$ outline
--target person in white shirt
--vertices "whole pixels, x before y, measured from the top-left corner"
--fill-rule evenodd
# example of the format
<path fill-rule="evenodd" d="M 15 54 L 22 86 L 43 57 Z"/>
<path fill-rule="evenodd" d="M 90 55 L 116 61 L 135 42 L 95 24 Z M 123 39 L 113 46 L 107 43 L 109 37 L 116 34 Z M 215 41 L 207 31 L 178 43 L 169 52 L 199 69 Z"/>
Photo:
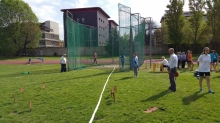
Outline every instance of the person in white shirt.
<path fill-rule="evenodd" d="M 66 54 L 62 54 L 64 55 L 60 58 L 61 69 L 61 72 L 66 72 Z"/>
<path fill-rule="evenodd" d="M 176 90 L 176 85 L 174 77 L 177 71 L 178 59 L 177 55 L 174 53 L 174 49 L 172 48 L 171 47 L 168 51 L 170 55 L 169 63 L 168 72 L 170 81 L 170 85 L 169 90 L 172 90 L 170 91 L 175 92 Z"/>
<path fill-rule="evenodd" d="M 211 60 L 211 56 L 209 54 L 209 48 L 207 47 L 206 46 L 203 50 L 204 53 L 199 56 L 197 63 L 199 67 L 199 70 L 198 68 L 200 78 L 199 81 L 200 88 L 200 92 L 203 92 L 202 86 L 202 82 L 204 77 L 204 74 L 207 82 L 208 92 L 213 94 L 215 93 L 211 90 L 210 81 L 210 72 Z"/>
<path fill-rule="evenodd" d="M 163 61 L 162 62 L 160 67 L 160 71 L 162 71 L 163 68 L 168 68 L 168 64 L 169 66 L 167 59 L 163 56 L 161 57 Z"/>

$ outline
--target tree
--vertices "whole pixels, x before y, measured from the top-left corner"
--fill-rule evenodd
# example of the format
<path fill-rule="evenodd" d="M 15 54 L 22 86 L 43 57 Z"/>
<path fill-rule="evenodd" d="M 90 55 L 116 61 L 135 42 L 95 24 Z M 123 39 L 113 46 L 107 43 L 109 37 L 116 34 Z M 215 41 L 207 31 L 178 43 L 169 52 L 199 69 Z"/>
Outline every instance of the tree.
<path fill-rule="evenodd" d="M 220 14 L 219 16 L 220 10 L 220 1 L 218 0 L 206 0 L 207 9 L 206 7 L 207 15 L 207 23 L 208 25 L 211 29 L 211 34 L 210 38 L 213 50 L 214 49 L 216 49 L 218 45 L 217 45 L 220 41 Z"/>
<path fill-rule="evenodd" d="M 204 37 L 204 34 L 209 34 L 207 33 L 208 31 L 205 24 L 203 16 L 204 14 L 203 9 L 205 5 L 205 1 L 203 0 L 189 0 L 189 7 L 191 15 L 190 19 L 189 17 L 190 27 L 192 29 L 190 29 L 193 36 L 193 40 L 194 50 L 197 51 L 198 44 L 203 44 L 201 43 L 205 41 L 201 41 L 205 39 L 201 37 Z"/>
<path fill-rule="evenodd" d="M 120 36 L 119 33 L 116 28 L 112 28 L 110 32 L 109 39 L 106 41 L 108 42 L 106 46 L 105 47 L 105 48 L 109 55 L 110 54 L 116 56 L 120 55 L 119 54 L 119 40 Z"/>
<path fill-rule="evenodd" d="M 38 20 L 36 16 L 32 11 L 28 4 L 24 2 L 21 0 L 1 0 L 0 3 L 0 24 L 1 32 L 2 39 L 0 44 L 4 44 L 5 47 L 0 47 L 0 51 L 5 53 L 6 54 L 12 53 L 18 55 L 19 55 L 23 48 L 24 49 L 25 49 L 30 46 L 34 48 L 37 46 L 32 44 L 37 44 L 40 38 L 41 38 L 40 34 L 41 32 L 38 24 Z"/>
<path fill-rule="evenodd" d="M 170 42 L 176 46 L 174 47 L 177 52 L 177 49 L 178 45 L 182 42 L 183 38 L 183 34 L 182 30 L 184 25 L 184 21 L 183 10 L 184 0 L 170 0 L 170 4 L 168 5 L 167 6 L 168 10 L 169 9 L 166 14 L 166 23 L 168 30 L 169 40 L 172 41 Z"/>
<path fill-rule="evenodd" d="M 146 21 L 146 28 L 145 41 L 145 45 L 150 45 L 150 23 L 151 25 L 151 33 L 153 34 L 153 30 L 157 28 L 158 26 L 155 21 L 151 20 L 147 20 L 149 21 Z M 153 44 L 153 39 L 152 42 Z M 153 35 L 151 36 L 153 37 Z"/>

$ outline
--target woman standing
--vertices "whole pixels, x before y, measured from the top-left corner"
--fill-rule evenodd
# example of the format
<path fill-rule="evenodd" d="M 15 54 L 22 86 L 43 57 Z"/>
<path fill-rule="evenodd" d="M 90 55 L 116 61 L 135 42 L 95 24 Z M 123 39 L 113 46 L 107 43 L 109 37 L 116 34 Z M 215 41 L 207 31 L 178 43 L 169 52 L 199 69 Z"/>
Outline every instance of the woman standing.
<path fill-rule="evenodd" d="M 198 69 L 200 77 L 199 82 L 200 88 L 200 92 L 203 92 L 202 83 L 204 76 L 204 74 L 207 82 L 208 92 L 214 94 L 214 91 L 211 90 L 210 81 L 210 70 L 211 62 L 211 58 L 209 54 L 209 48 L 207 47 L 206 46 L 203 50 L 204 54 L 200 55 L 198 59 L 197 63 L 199 67 L 199 71 Z"/>

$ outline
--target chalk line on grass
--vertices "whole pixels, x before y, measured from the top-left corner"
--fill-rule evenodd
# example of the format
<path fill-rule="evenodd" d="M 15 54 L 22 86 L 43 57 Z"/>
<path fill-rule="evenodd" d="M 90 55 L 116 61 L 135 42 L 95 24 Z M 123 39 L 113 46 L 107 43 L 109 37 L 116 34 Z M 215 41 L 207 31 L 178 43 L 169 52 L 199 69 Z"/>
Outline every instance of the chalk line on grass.
<path fill-rule="evenodd" d="M 105 89 L 110 77 L 114 71 L 115 69 L 115 67 L 108 77 L 102 91 L 98 102 L 96 107 L 90 120 L 89 123 L 92 123 L 93 120 L 97 111 L 101 101 L 102 97 L 103 94 Z"/>

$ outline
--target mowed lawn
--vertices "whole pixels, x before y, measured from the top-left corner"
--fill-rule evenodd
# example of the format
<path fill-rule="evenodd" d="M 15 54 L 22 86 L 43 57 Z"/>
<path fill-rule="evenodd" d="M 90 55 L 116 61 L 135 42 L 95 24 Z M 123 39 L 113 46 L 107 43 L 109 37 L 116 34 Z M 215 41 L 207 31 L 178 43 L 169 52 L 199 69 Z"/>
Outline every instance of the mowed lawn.
<path fill-rule="evenodd" d="M 60 73 L 60 65 L 33 64 L 29 65 L 0 65 L 0 122 L 3 123 L 19 122 L 26 123 L 88 123 L 94 111 L 107 78 L 113 69 L 103 67 L 103 69 L 93 67 L 64 73 Z M 111 76 L 104 92 L 100 105 L 93 122 L 96 123 L 142 123 L 153 122 L 162 123 L 179 122 L 196 123 L 205 122 L 209 123 L 214 122 L 220 122 L 220 107 L 219 103 L 220 97 L 220 88 L 219 83 L 220 73 L 216 72 L 211 72 L 211 83 L 212 89 L 217 93 L 213 94 L 207 93 L 207 88 L 206 83 L 204 80 L 203 85 L 205 92 L 198 93 L 199 90 L 198 79 L 193 76 L 193 71 L 179 71 L 180 75 L 177 79 L 177 92 L 168 92 L 169 82 L 168 73 L 152 72 L 149 68 L 148 71 L 144 65 L 140 70 L 137 78 L 133 78 L 133 72 L 120 72 L 117 68 Z M 116 102 L 114 102 L 110 94 L 110 90 L 117 85 Z M 152 107 L 156 107 L 164 109 L 163 111 L 159 109 L 151 113 L 145 113 L 144 111 Z M 32 101 L 32 110 L 30 111 L 29 101 Z M 24 94 L 21 93 L 21 87 L 24 87 Z M 26 71 L 30 72 L 30 74 L 21 74 Z M 42 84 L 45 84 L 45 89 L 42 89 Z M 14 103 L 14 94 L 16 98 Z"/>

